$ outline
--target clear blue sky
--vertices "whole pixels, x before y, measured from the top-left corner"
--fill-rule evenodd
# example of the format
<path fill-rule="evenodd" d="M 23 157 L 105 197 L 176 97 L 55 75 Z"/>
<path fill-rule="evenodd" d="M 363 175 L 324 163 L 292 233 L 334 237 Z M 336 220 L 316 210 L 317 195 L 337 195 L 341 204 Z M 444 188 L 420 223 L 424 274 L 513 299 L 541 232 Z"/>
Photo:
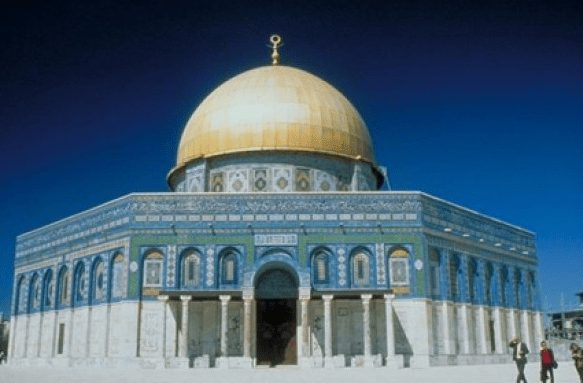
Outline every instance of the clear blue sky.
<path fill-rule="evenodd" d="M 562 293 L 568 305 L 577 302 L 573 294 L 583 287 L 583 4 L 579 1 L 424 1 L 404 0 L 376 2 L 358 1 L 227 1 L 4 1 L 0 7 L 0 311 L 8 312 L 12 281 L 15 236 L 131 192 L 167 191 L 165 176 L 173 164 L 182 127 L 200 100 L 223 81 L 247 69 L 269 63 L 268 37 L 275 32 L 283 37 L 282 62 L 312 72 L 340 89 L 357 107 L 367 123 L 375 143 L 378 163 L 388 167 L 393 189 L 423 191 L 537 232 L 543 305 L 559 306 Z"/>

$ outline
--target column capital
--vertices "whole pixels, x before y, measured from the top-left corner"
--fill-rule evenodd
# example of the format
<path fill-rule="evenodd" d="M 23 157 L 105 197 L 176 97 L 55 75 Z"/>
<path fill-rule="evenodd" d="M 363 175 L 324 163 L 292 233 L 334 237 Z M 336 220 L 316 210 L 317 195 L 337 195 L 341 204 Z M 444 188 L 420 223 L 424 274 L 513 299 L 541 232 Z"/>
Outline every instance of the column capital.
<path fill-rule="evenodd" d="M 231 299 L 231 296 L 229 295 L 219 295 L 219 298 L 223 304 L 224 304 L 228 303 Z"/>
<path fill-rule="evenodd" d="M 251 288 L 243 288 L 243 297 L 242 295 L 243 300 L 253 300 L 254 298 L 254 288 L 250 287 Z"/>
<path fill-rule="evenodd" d="M 180 297 L 181 301 L 184 303 L 186 303 L 192 300 L 192 296 L 186 296 L 184 295 Z"/>
<path fill-rule="evenodd" d="M 169 300 L 169 296 L 167 295 L 160 295 L 156 298 L 160 301 L 161 301 L 165 302 Z"/>
<path fill-rule="evenodd" d="M 298 290 L 300 300 L 309 300 L 311 297 L 311 288 L 309 287 L 300 287 Z"/>
<path fill-rule="evenodd" d="M 372 294 L 362 294 L 361 296 L 361 300 L 362 299 L 364 303 L 368 303 L 372 298 Z"/>
<path fill-rule="evenodd" d="M 329 303 L 333 298 L 334 296 L 330 294 L 328 295 L 322 295 L 322 298 L 324 301 Z"/>
<path fill-rule="evenodd" d="M 393 293 L 389 293 L 391 294 L 384 294 L 384 299 L 388 301 L 392 301 L 394 300 L 396 295 Z"/>

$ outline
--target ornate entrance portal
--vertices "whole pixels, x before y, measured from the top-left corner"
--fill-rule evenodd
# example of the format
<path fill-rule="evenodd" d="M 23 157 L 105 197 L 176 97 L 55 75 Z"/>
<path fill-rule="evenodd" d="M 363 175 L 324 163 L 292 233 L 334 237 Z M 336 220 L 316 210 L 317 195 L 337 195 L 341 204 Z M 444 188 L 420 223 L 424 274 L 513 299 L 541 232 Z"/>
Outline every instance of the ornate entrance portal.
<path fill-rule="evenodd" d="M 296 282 L 290 273 L 280 269 L 274 269 L 266 272 L 258 280 L 256 289 L 257 307 L 257 364 L 271 366 L 297 364 L 296 319 L 296 306 L 298 290 Z"/>

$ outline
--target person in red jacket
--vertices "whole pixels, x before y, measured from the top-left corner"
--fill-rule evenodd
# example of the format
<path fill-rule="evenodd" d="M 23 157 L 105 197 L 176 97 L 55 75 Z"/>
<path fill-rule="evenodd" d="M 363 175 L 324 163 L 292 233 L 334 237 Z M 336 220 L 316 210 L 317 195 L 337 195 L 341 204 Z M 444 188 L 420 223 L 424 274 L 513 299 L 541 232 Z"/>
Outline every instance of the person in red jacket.
<path fill-rule="evenodd" d="M 548 348 L 546 342 L 543 340 L 540 344 L 540 349 L 541 371 L 541 382 L 545 383 L 548 378 L 548 373 L 550 373 L 550 383 L 554 383 L 554 376 L 553 369 L 555 362 L 554 355 L 552 349 Z"/>

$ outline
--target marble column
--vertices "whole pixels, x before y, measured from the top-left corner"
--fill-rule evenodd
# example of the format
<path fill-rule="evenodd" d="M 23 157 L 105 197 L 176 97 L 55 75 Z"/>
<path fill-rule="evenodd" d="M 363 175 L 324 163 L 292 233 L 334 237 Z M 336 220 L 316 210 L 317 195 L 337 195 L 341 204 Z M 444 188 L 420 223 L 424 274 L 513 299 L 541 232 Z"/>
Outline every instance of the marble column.
<path fill-rule="evenodd" d="M 489 335 L 486 330 L 489 328 L 489 317 L 488 312 L 485 308 L 483 304 L 478 307 L 478 316 L 479 320 L 478 325 L 479 329 L 478 330 L 478 334 L 480 342 L 480 349 L 476 349 L 477 353 L 480 353 L 485 355 L 489 353 L 488 341 Z"/>
<path fill-rule="evenodd" d="M 510 316 L 510 338 L 512 338 L 516 336 L 521 336 L 518 332 L 518 330 L 516 318 L 516 311 L 515 309 L 511 309 L 509 310 Z"/>
<path fill-rule="evenodd" d="M 167 312 L 169 296 L 165 295 L 159 295 L 158 298 L 159 301 L 162 302 L 163 311 L 162 328 L 162 358 L 166 358 L 168 356 L 167 354 L 167 350 L 166 339 L 167 337 L 166 330 L 167 323 L 166 325 L 167 317 Z"/>
<path fill-rule="evenodd" d="M 393 317 L 393 302 L 396 294 L 384 294 L 385 306 L 386 330 L 387 359 L 394 358 L 395 354 L 395 339 Z"/>
<path fill-rule="evenodd" d="M 179 356 L 183 358 L 189 358 L 188 351 L 188 334 L 189 312 L 189 304 L 192 298 L 191 296 L 181 296 L 182 307 L 181 314 L 181 329 L 180 344 L 179 349 L 180 351 Z"/>
<path fill-rule="evenodd" d="M 228 304 L 231 298 L 231 295 L 220 295 L 219 298 L 221 302 L 221 336 L 220 340 L 221 350 L 221 357 L 227 357 L 228 351 Z"/>
<path fill-rule="evenodd" d="M 503 354 L 506 349 L 505 345 L 503 344 L 502 329 L 502 315 L 500 307 L 496 306 L 494 309 L 494 323 L 495 329 L 494 327 L 495 345 L 495 354 Z"/>
<path fill-rule="evenodd" d="M 535 332 L 537 341 L 541 341 L 546 338 L 545 337 L 544 331 L 543 329 L 542 316 L 540 311 L 539 311 L 534 314 L 534 320 Z"/>
<path fill-rule="evenodd" d="M 527 346 L 530 350 L 534 350 L 537 349 L 537 345 L 533 343 L 530 323 L 529 318 L 529 314 L 528 310 L 522 310 L 521 315 L 520 314 L 522 321 L 521 319 L 522 324 L 521 328 L 522 330 L 522 340 Z"/>
<path fill-rule="evenodd" d="M 23 357 L 25 357 L 25 359 L 28 355 L 28 342 L 30 323 L 30 315 L 28 312 L 25 316 L 25 336 L 24 338 Z"/>
<path fill-rule="evenodd" d="M 365 357 L 371 357 L 371 342 L 370 319 L 370 302 L 372 298 L 372 294 L 366 294 L 361 296 L 363 307 L 363 321 L 364 349 L 364 353 Z"/>
<path fill-rule="evenodd" d="M 251 310 L 253 301 L 253 297 L 243 296 L 244 304 L 244 318 L 243 351 L 243 355 L 246 359 L 251 357 Z"/>
<path fill-rule="evenodd" d="M 446 300 L 442 304 L 443 331 L 444 347 L 444 354 L 449 355 L 454 354 L 452 347 L 452 343 L 450 331 L 450 304 L 448 304 Z"/>
<path fill-rule="evenodd" d="M 331 302 L 333 298 L 333 295 L 323 295 L 322 298 L 324 302 L 324 319 L 325 345 L 324 350 L 325 364 L 327 359 L 331 361 L 332 355 L 332 329 L 331 306 Z"/>
<path fill-rule="evenodd" d="M 373 362 L 371 357 L 372 353 L 371 340 L 370 315 L 370 302 L 372 298 L 372 294 L 363 294 L 361 296 L 363 308 L 363 338 L 364 344 L 364 362 L 366 367 L 373 367 Z"/>
<path fill-rule="evenodd" d="M 9 343 L 7 351 L 7 361 L 8 359 L 9 363 L 14 356 L 15 342 L 16 336 L 15 338 L 15 333 L 16 323 L 19 318 L 16 313 L 11 317 L 10 322 Z"/>
<path fill-rule="evenodd" d="M 468 304 L 464 303 L 461 306 L 461 314 L 462 320 L 461 327 L 461 331 L 463 339 L 463 353 L 466 354 L 470 354 L 469 330 L 468 321 Z"/>

